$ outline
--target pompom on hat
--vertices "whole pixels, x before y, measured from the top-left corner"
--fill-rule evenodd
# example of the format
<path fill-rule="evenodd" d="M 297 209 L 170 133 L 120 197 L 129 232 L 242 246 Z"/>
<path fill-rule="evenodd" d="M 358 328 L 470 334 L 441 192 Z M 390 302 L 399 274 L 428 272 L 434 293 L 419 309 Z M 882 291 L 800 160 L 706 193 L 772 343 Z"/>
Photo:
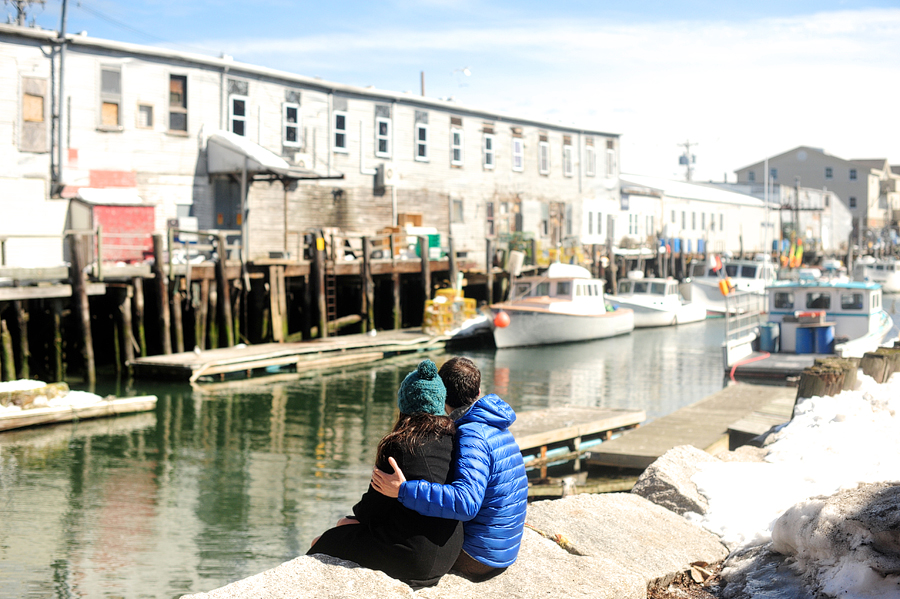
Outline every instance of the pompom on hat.
<path fill-rule="evenodd" d="M 433 360 L 427 359 L 420 362 L 416 370 L 408 374 L 401 384 L 398 393 L 398 406 L 401 413 L 409 415 L 422 412 L 434 415 L 445 415 L 446 388 L 438 374 L 438 370 Z"/>

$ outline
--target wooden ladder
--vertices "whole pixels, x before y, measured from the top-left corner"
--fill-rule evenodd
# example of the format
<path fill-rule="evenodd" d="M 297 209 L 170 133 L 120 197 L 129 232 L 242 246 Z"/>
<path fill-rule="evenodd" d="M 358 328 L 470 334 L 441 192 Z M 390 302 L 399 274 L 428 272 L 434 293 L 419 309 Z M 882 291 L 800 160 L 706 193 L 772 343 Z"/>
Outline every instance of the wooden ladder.
<path fill-rule="evenodd" d="M 332 322 L 337 319 L 336 294 L 336 283 L 335 266 L 333 261 L 326 261 L 324 270 L 326 313 L 326 322 Z"/>

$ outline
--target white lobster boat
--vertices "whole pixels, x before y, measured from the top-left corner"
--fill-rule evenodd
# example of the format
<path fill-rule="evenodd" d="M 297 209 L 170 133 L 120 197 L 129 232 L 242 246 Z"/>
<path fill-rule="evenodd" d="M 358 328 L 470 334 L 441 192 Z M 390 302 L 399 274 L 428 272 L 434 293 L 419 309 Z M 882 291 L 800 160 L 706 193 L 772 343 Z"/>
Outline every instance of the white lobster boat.
<path fill-rule="evenodd" d="M 860 282 L 870 282 L 880 284 L 884 293 L 896 293 L 900 292 L 900 260 L 893 258 L 876 259 L 870 256 L 866 256 L 859 259 L 853 267 L 853 280 Z"/>
<path fill-rule="evenodd" d="M 634 327 L 634 314 L 632 310 L 622 307 L 615 309 L 605 301 L 603 291 L 604 281 L 592 278 L 588 270 L 579 266 L 557 263 L 553 263 L 544 275 L 517 279 L 513 282 L 509 301 L 490 305 L 494 316 L 494 339 L 497 348 L 544 345 L 600 339 L 630 333 Z"/>
<path fill-rule="evenodd" d="M 721 261 L 721 268 L 717 268 L 712 264 L 697 262 L 692 265 L 689 278 L 682 283 L 680 289 L 684 297 L 690 301 L 705 306 L 709 314 L 722 315 L 726 313 L 725 299 L 719 283 L 725 278 L 729 279 L 731 286 L 739 292 L 750 292 L 761 296 L 765 295 L 767 286 L 775 282 L 777 275 L 776 265 L 764 254 L 759 254 L 753 259 L 727 259 Z"/>
<path fill-rule="evenodd" d="M 634 311 L 634 328 L 657 327 L 691 323 L 704 320 L 707 312 L 706 306 L 686 300 L 679 291 L 679 284 L 674 278 L 644 278 L 640 271 L 633 271 L 628 273 L 628 278 L 619 282 L 616 295 L 607 297 L 609 301 Z"/>

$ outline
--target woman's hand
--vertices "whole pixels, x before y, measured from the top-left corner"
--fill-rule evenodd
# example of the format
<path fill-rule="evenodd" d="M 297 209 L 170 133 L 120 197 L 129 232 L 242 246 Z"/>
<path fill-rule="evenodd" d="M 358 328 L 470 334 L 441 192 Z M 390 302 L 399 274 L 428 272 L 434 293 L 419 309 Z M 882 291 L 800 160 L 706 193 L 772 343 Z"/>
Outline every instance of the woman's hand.
<path fill-rule="evenodd" d="M 371 483 L 374 489 L 380 493 L 388 497 L 397 498 L 399 493 L 399 489 L 402 484 L 406 482 L 406 478 L 393 457 L 388 458 L 389 463 L 394 470 L 394 474 L 387 474 L 376 467 L 374 468 Z"/>
<path fill-rule="evenodd" d="M 336 526 L 338 527 L 342 526 L 347 525 L 359 524 L 359 522 L 356 518 L 350 517 L 342 517 L 337 521 Z"/>

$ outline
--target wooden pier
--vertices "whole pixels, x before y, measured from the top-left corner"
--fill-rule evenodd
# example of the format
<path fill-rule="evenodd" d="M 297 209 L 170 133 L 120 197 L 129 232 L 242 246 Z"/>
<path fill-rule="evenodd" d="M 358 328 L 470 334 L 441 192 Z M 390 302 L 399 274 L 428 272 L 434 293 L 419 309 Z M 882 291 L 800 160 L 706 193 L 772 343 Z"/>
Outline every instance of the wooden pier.
<path fill-rule="evenodd" d="M 419 328 L 376 332 L 376 334 L 355 334 L 294 343 L 269 343 L 137 358 L 131 364 L 135 378 L 153 378 L 194 382 L 206 379 L 223 380 L 227 375 L 244 374 L 248 376 L 261 369 L 292 368 L 307 370 L 370 362 L 397 355 L 444 348 L 448 337 L 424 334 Z"/>
<path fill-rule="evenodd" d="M 740 379 L 775 380 L 781 381 L 799 376 L 805 369 L 813 365 L 816 359 L 834 358 L 833 354 L 801 354 L 754 352 L 735 365 L 726 369 L 726 373 Z"/>
<path fill-rule="evenodd" d="M 44 407 L 24 410 L 0 415 L 0 431 L 4 431 L 34 426 L 113 416 L 154 410 L 157 402 L 157 396 L 142 396 L 136 397 L 100 401 L 94 404 L 79 406 Z"/>
<path fill-rule="evenodd" d="M 524 456 L 535 455 L 535 459 L 529 462 L 530 467 L 540 467 L 542 480 L 547 477 L 547 464 L 551 461 L 576 460 L 576 470 L 580 457 L 586 452 L 580 448 L 584 442 L 596 439 L 603 439 L 604 443 L 620 432 L 638 427 L 647 416 L 643 410 L 624 410 L 593 407 L 567 406 L 549 408 L 518 413 L 515 423 L 510 428 Z M 568 451 L 548 458 L 548 451 L 564 446 Z"/>
<path fill-rule="evenodd" d="M 611 466 L 635 469 L 644 469 L 670 449 L 682 445 L 691 445 L 711 453 L 729 449 L 729 429 L 736 423 L 751 416 L 755 412 L 762 412 L 777 402 L 789 403 L 792 407 L 797 392 L 795 388 L 757 385 L 738 383 L 729 386 L 700 401 L 646 424 L 639 429 L 602 444 L 584 460 L 588 465 Z"/>

